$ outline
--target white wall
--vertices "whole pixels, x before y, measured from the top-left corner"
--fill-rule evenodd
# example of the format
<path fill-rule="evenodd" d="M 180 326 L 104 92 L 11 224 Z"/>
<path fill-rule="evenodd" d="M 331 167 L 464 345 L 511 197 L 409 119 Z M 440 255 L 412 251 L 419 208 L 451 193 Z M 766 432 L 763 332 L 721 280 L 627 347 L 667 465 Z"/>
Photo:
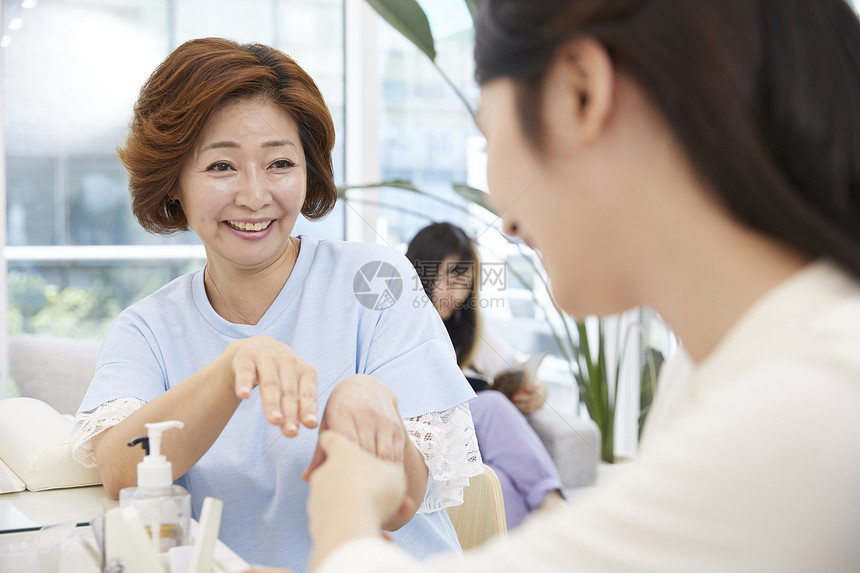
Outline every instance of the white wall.
<path fill-rule="evenodd" d="M 7 347 L 6 302 L 7 298 L 6 261 L 5 256 L 0 256 L 0 399 L 5 398 L 7 394 Z M 5 150 L 2 127 L 4 123 L 3 110 L 3 90 L 0 88 L 0 251 L 4 250 L 6 243 L 6 199 Z M 3 57 L 0 53 L 0 87 L 3 87 Z M 0 1 L 0 24 L 3 20 L 3 3 Z"/>
<path fill-rule="evenodd" d="M 378 119 L 379 96 L 377 62 L 377 15 L 364 0 L 345 0 L 344 7 L 345 49 L 345 156 L 346 160 L 345 181 L 350 184 L 363 184 L 379 182 L 380 177 Z M 371 242 L 380 242 L 385 233 L 378 233 L 378 207 L 371 203 L 353 201 L 346 204 L 346 239 L 350 241 Z M 378 201 L 378 189 L 350 191 L 348 197 L 358 197 L 371 201 Z"/>

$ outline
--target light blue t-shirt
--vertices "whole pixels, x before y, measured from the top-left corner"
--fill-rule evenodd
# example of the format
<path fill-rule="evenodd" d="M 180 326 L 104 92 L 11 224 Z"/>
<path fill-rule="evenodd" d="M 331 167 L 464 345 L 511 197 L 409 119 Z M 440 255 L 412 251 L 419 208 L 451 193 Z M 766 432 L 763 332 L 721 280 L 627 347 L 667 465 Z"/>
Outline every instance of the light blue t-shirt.
<path fill-rule="evenodd" d="M 426 299 L 411 263 L 394 251 L 380 245 L 317 240 L 303 235 L 296 265 L 282 291 L 257 325 L 237 325 L 226 321 L 213 310 L 205 293 L 202 269 L 180 277 L 124 311 L 108 331 L 99 356 L 97 370 L 79 411 L 87 413 L 107 401 L 124 396 L 152 400 L 216 358 L 233 340 L 264 334 L 284 342 L 318 371 L 320 415 L 334 386 L 350 374 L 361 373 L 376 376 L 395 391 L 403 418 L 453 408 L 475 396 L 459 369 L 444 325 Z M 257 387 L 250 398 L 242 402 L 212 447 L 177 483 L 191 491 L 194 517 L 198 518 L 204 497 L 211 496 L 225 501 L 219 538 L 250 563 L 291 568 L 298 573 L 306 569 L 310 548 L 306 510 L 308 487 L 300 475 L 311 459 L 317 440 L 317 431 L 302 427 L 297 438 L 286 438 L 263 418 Z M 397 544 L 417 557 L 460 548 L 445 510 L 416 516 L 392 536 Z"/>

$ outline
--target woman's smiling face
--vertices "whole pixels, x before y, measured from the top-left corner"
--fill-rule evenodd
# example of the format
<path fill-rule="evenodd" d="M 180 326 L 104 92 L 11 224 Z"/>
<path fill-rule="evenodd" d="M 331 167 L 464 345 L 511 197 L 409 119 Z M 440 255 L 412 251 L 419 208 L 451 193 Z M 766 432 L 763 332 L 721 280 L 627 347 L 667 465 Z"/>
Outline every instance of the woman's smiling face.
<path fill-rule="evenodd" d="M 180 201 L 189 223 L 205 245 L 209 259 L 222 260 L 243 269 L 266 267 L 286 252 L 292 231 L 305 199 L 307 184 L 305 157 L 296 122 L 282 109 L 264 97 L 251 97 L 229 102 L 212 113 L 201 133 L 196 149 L 180 173 L 180 190 L 175 199 Z"/>

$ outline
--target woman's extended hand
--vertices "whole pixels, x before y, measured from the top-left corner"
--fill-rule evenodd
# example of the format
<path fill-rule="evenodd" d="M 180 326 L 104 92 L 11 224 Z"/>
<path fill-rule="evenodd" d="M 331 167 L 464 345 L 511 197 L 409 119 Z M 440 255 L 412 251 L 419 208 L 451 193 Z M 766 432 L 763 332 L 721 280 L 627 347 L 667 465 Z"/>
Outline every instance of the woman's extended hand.
<path fill-rule="evenodd" d="M 338 432 L 357 444 L 364 450 L 384 460 L 402 463 L 407 439 L 405 428 L 397 407 L 397 397 L 391 389 L 376 378 L 368 375 L 353 375 L 343 380 L 333 391 L 327 402 L 320 426 L 320 433 L 329 428 Z M 325 460 L 325 452 L 318 441 L 313 457 L 302 476 L 306 481 L 311 473 Z"/>
<path fill-rule="evenodd" d="M 291 437 L 298 434 L 300 423 L 311 429 L 318 425 L 317 402 L 318 383 L 316 371 L 311 365 L 299 357 L 289 346 L 268 336 L 256 336 L 232 342 L 228 348 L 236 395 L 241 399 L 249 398 L 252 388 L 259 385 L 262 406 L 265 417 L 271 424 L 280 426 L 284 435 Z"/>

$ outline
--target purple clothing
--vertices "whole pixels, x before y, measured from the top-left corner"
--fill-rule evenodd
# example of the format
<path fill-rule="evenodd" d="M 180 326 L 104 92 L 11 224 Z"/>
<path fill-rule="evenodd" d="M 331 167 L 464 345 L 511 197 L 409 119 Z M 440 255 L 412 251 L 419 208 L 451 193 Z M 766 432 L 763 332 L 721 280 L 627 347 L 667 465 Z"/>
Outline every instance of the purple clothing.
<path fill-rule="evenodd" d="M 477 392 L 477 398 L 470 403 L 477 441 L 484 462 L 496 472 L 502 486 L 508 530 L 514 529 L 524 520 L 528 513 L 536 509 L 550 492 L 557 490 L 563 494 L 561 481 L 551 458 L 540 439 L 526 419 L 509 399 L 499 392 L 491 390 Z"/>

